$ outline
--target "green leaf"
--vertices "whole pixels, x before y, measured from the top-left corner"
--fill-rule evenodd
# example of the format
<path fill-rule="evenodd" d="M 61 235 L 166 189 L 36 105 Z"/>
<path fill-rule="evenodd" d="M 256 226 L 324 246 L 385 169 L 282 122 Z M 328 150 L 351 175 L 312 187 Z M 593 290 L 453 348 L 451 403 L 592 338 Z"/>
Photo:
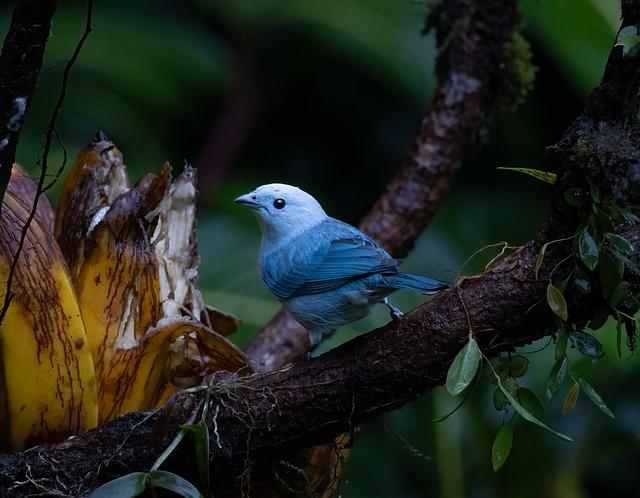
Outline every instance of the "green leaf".
<path fill-rule="evenodd" d="M 186 431 L 180 430 L 169 445 L 153 464 L 151 471 L 156 471 L 164 462 L 171 454 L 184 437 Z"/>
<path fill-rule="evenodd" d="M 203 422 L 199 422 L 198 424 L 186 424 L 180 427 L 185 431 L 193 438 L 195 445 L 195 449 L 196 463 L 198 468 L 198 472 L 201 482 L 209 490 L 209 433 L 207 425 Z"/>
<path fill-rule="evenodd" d="M 554 313 L 565 322 L 568 318 L 567 305 L 564 296 L 560 290 L 551 283 L 549 283 L 547 289 L 547 293 L 546 295 L 549 306 Z"/>
<path fill-rule="evenodd" d="M 608 300 L 610 299 L 614 291 L 623 279 L 624 271 L 625 266 L 623 262 L 608 251 L 605 251 L 601 254 L 598 269 L 598 274 L 604 297 Z"/>
<path fill-rule="evenodd" d="M 617 353 L 619 358 L 622 359 L 622 329 L 623 325 L 621 321 L 619 319 L 616 325 L 616 345 Z"/>
<path fill-rule="evenodd" d="M 526 373 L 529 364 L 529 360 L 523 356 L 517 355 L 512 357 L 509 363 L 509 374 L 513 377 L 522 377 Z"/>
<path fill-rule="evenodd" d="M 622 50 L 623 58 L 633 58 L 640 50 L 640 37 L 638 34 L 638 30 L 636 26 L 626 26 L 619 31 L 616 41 L 616 46 L 622 46 Z"/>
<path fill-rule="evenodd" d="M 481 354 L 476 341 L 471 334 L 467 343 L 458 353 L 452 363 L 447 374 L 446 386 L 447 390 L 451 395 L 455 396 L 461 393 L 471 382 L 475 376 L 479 366 L 481 358 Z"/>
<path fill-rule="evenodd" d="M 615 308 L 619 310 L 628 315 L 633 316 L 640 311 L 640 302 L 632 294 L 624 292 L 619 298 L 615 304 Z"/>
<path fill-rule="evenodd" d="M 590 194 L 592 198 L 595 203 L 599 203 L 601 199 L 601 195 L 599 187 L 589 179 L 588 178 L 588 182 L 590 186 Z"/>
<path fill-rule="evenodd" d="M 544 259 L 545 254 L 547 249 L 549 245 L 549 242 L 543 245 L 536 258 L 535 266 L 534 269 L 535 273 L 535 277 L 538 278 L 538 274 Z"/>
<path fill-rule="evenodd" d="M 563 326 L 563 328 L 559 330 L 557 334 L 555 347 L 555 351 L 554 355 L 556 360 L 560 360 L 565 356 L 566 352 L 567 345 L 568 335 L 566 331 Z"/>
<path fill-rule="evenodd" d="M 608 247 L 611 254 L 624 263 L 628 269 L 635 273 L 635 274 L 640 275 L 640 268 L 635 261 L 631 260 L 628 256 L 618 251 L 613 247 Z"/>
<path fill-rule="evenodd" d="M 495 367 L 495 370 L 499 376 L 502 381 L 504 381 L 508 378 L 509 374 L 509 363 L 508 358 L 502 358 Z M 494 378 L 492 383 L 496 384 Z"/>
<path fill-rule="evenodd" d="M 595 310 L 593 314 L 589 323 L 589 327 L 593 330 L 599 330 L 606 322 L 610 314 L 610 310 L 608 306 L 603 306 Z"/>
<path fill-rule="evenodd" d="M 569 338 L 574 347 L 581 353 L 586 356 L 593 358 L 601 358 L 604 354 L 604 349 L 601 343 L 592 335 L 581 331 L 571 331 L 569 334 Z"/>
<path fill-rule="evenodd" d="M 550 245 L 555 243 L 567 241 L 572 239 L 578 235 L 576 234 L 569 237 L 553 240 L 543 244 L 537 256 L 534 269 L 536 278 L 538 278 L 538 274 L 544 259 L 547 249 Z"/>
<path fill-rule="evenodd" d="M 599 246 L 591 235 L 585 230 L 583 230 L 578 240 L 578 245 L 580 258 L 589 270 L 593 271 L 597 265 L 599 257 Z"/>
<path fill-rule="evenodd" d="M 593 218 L 595 225 L 593 226 L 597 227 L 598 232 L 602 233 L 611 232 L 616 225 L 613 220 L 608 210 L 601 209 L 594 205 L 591 209 L 594 211 Z"/>
<path fill-rule="evenodd" d="M 612 418 L 615 418 L 613 414 L 604 401 L 598 394 L 595 390 L 587 381 L 580 377 L 576 375 L 572 375 L 573 380 L 578 383 L 583 392 L 587 395 L 596 406 L 607 415 Z"/>
<path fill-rule="evenodd" d="M 517 380 L 511 377 L 508 377 L 504 380 L 502 380 L 502 384 L 503 388 L 507 390 L 512 396 L 517 397 L 517 394 L 519 390 L 519 386 Z"/>
<path fill-rule="evenodd" d="M 564 294 L 567 288 L 569 277 L 568 277 L 561 280 L 555 282 L 554 286 Z"/>
<path fill-rule="evenodd" d="M 496 472 L 500 469 L 507 459 L 511 450 L 513 441 L 513 426 L 511 422 L 507 422 L 500 427 L 494 439 L 492 447 L 492 464 L 494 472 Z"/>
<path fill-rule="evenodd" d="M 153 486 L 169 490 L 185 498 L 203 498 L 203 495 L 187 480 L 171 472 L 156 470 L 148 473 L 149 483 Z"/>
<path fill-rule="evenodd" d="M 562 411 L 562 415 L 565 415 L 571 412 L 574 408 L 577 402 L 579 396 L 580 390 L 578 383 L 574 381 L 573 386 L 569 390 L 565 398 Z"/>
<path fill-rule="evenodd" d="M 568 365 L 568 359 L 566 355 L 556 361 L 547 379 L 546 390 L 547 399 L 550 400 L 554 398 L 566 376 Z"/>
<path fill-rule="evenodd" d="M 514 408 L 524 419 L 549 431 L 564 440 L 569 441 L 573 440 L 567 436 L 552 429 L 537 418 L 520 404 L 504 387 L 497 374 L 493 371 L 498 383 L 498 386 L 502 391 L 505 396 Z"/>
<path fill-rule="evenodd" d="M 146 490 L 146 484 L 147 474 L 142 472 L 134 472 L 126 475 L 106 483 L 93 491 L 88 498 L 132 498 L 137 496 Z"/>
<path fill-rule="evenodd" d="M 518 400 L 522 406 L 534 416 L 539 419 L 542 419 L 544 416 L 544 407 L 541 401 L 538 397 L 534 392 L 527 388 L 521 387 L 518 391 Z"/>
<path fill-rule="evenodd" d="M 565 200 L 569 205 L 573 206 L 577 206 L 581 205 L 584 201 L 585 195 L 583 191 L 577 188 L 570 188 L 565 191 L 564 196 Z"/>
<path fill-rule="evenodd" d="M 628 256 L 632 256 L 635 254 L 635 250 L 632 244 L 628 240 L 621 236 L 613 233 L 606 233 L 605 237 L 608 243 L 612 245 L 617 251 Z"/>
<path fill-rule="evenodd" d="M 493 403 L 496 410 L 499 411 L 503 410 L 508 403 L 507 399 L 502 392 L 499 387 L 496 387 L 493 396 Z"/>
<path fill-rule="evenodd" d="M 610 296 L 609 303 L 613 308 L 617 307 L 618 303 L 622 301 L 624 295 L 628 292 L 629 288 L 627 282 L 621 281 Z"/>
<path fill-rule="evenodd" d="M 497 170 L 504 170 L 517 172 L 525 174 L 533 177 L 544 182 L 548 183 L 553 185 L 556 181 L 557 175 L 551 172 L 544 171 L 535 169 L 515 167 L 498 167 Z"/>

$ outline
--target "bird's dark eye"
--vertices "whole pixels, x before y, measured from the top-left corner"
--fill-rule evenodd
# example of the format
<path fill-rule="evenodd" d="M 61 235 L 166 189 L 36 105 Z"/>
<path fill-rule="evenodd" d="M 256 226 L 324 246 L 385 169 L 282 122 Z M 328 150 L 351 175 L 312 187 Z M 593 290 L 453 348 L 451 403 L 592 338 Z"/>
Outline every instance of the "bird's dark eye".
<path fill-rule="evenodd" d="M 276 209 L 282 209 L 286 206 L 286 202 L 284 199 L 280 198 L 274 200 L 273 205 Z"/>

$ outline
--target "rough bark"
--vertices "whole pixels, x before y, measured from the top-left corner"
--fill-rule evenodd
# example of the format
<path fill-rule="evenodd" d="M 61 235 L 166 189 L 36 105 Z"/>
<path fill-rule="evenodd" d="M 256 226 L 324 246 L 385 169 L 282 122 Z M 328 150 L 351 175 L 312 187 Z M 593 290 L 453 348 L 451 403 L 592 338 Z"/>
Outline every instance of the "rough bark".
<path fill-rule="evenodd" d="M 395 257 L 402 258 L 408 254 L 418 237 L 431 221 L 448 190 L 453 175 L 476 143 L 478 134 L 495 100 L 505 43 L 515 28 L 517 15 L 514 1 L 486 0 L 456 0 L 444 2 L 433 10 L 427 21 L 427 29 L 435 28 L 440 52 L 437 63 L 438 84 L 428 112 L 422 122 L 405 164 L 389 184 L 385 192 L 361 222 L 360 228 Z M 304 357 L 309 348 L 307 333 L 288 313 L 282 311 L 264 328 L 245 350 L 257 368 L 268 371 Z"/>
<path fill-rule="evenodd" d="M 547 279 L 533 275 L 538 246 L 533 241 L 507 257 L 484 274 L 469 278 L 401 319 L 353 340 L 317 358 L 247 380 L 220 377 L 210 390 L 211 403 L 207 420 L 211 433 L 211 470 L 220 478 L 241 474 L 251 462 L 267 461 L 276 462 L 282 453 L 326 442 L 381 413 L 398 407 L 442 383 L 449 365 L 472 331 L 487 356 L 510 350 L 552 333 L 554 319 L 543 299 Z M 38 486 L 74 495 L 81 494 L 101 483 L 129 472 L 148 470 L 178 429 L 199 405 L 196 395 L 179 395 L 168 421 L 159 412 L 130 414 L 62 444 L 37 447 L 17 455 L 0 455 L 0 488 L 6 496 L 25 496 L 38 490 Z M 181 444 L 165 467 L 196 481 L 192 444 Z M 579 322 L 589 317 L 589 305 L 569 296 L 571 319 Z M 640 244 L 640 226 L 623 233 L 637 248 Z M 548 258 L 543 274 L 565 256 L 562 250 Z"/>
<path fill-rule="evenodd" d="M 11 21 L 0 55 L 0 206 L 11 175 L 12 166 L 14 162 L 19 136 L 25 116 L 31 104 L 42 64 L 46 43 L 51 32 L 51 23 L 57 4 L 57 0 L 18 0 L 15 4 Z"/>

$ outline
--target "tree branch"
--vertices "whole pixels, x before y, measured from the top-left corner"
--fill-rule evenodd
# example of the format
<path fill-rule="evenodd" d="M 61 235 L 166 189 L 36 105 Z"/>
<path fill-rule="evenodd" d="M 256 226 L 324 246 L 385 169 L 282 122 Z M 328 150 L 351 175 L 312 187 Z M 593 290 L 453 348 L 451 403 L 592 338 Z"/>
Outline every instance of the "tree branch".
<path fill-rule="evenodd" d="M 505 45 L 517 22 L 515 2 L 496 0 L 454 0 L 444 2 L 432 11 L 427 21 L 427 28 L 436 28 L 439 53 L 437 64 L 438 85 L 428 113 L 423 120 L 405 165 L 390 182 L 386 190 L 360 224 L 360 228 L 395 257 L 402 258 L 408 254 L 418 237 L 431 221 L 447 192 L 453 175 L 477 141 L 478 133 L 494 103 Z M 259 334 L 245 351 L 258 368 L 267 371 L 284 365 L 305 356 L 309 346 L 306 330 L 284 311 L 278 314 Z"/>
<path fill-rule="evenodd" d="M 601 83 L 592 93 L 588 100 L 583 114 L 588 117 L 610 121 L 626 121 L 630 119 L 635 119 L 639 109 L 636 89 L 638 85 L 638 64 L 625 63 L 622 53 L 622 46 L 612 48 L 607 62 Z M 640 8 L 636 0 L 622 0 L 621 5 L 621 28 L 627 26 L 635 26 L 640 18 Z"/>
<path fill-rule="evenodd" d="M 0 209 L 10 177 L 20 133 L 26 113 L 31 105 L 43 59 L 46 42 L 51 32 L 51 21 L 57 5 L 57 0 L 16 0 L 10 26 L 0 54 Z"/>
<path fill-rule="evenodd" d="M 208 392 L 212 403 L 207 420 L 211 434 L 211 469 L 219 476 L 236 476 L 244 470 L 248 457 L 253 461 L 278 461 L 277 454 L 326 442 L 379 414 L 398 407 L 442 383 L 451 362 L 472 330 L 487 356 L 493 356 L 552 333 L 553 317 L 543 299 L 547 279 L 534 277 L 537 244 L 530 242 L 483 274 L 465 279 L 457 287 L 445 292 L 401 319 L 353 340 L 321 356 L 285 369 L 252 377 L 246 381 L 231 377 L 217 379 Z M 128 414 L 102 427 L 58 445 L 36 447 L 20 455 L 0 455 L 0 489 L 12 496 L 23 496 L 34 491 L 34 481 L 56 491 L 79 494 L 127 472 L 146 471 L 198 405 L 195 395 L 180 394 L 167 423 L 158 424 L 159 412 Z M 192 447 L 187 444 L 178 447 L 166 466 L 181 475 L 197 480 Z M 589 303 L 577 302 L 583 298 L 569 295 L 571 319 L 578 322 L 589 317 Z M 543 275 L 565 256 L 563 250 L 548 256 Z M 622 234 L 638 248 L 640 244 L 640 226 Z"/>

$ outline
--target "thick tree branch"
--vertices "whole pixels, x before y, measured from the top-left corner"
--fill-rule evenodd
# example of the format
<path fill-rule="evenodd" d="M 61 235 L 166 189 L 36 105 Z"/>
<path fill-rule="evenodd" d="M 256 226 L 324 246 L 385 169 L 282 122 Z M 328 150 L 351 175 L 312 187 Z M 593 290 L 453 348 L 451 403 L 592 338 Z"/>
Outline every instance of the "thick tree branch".
<path fill-rule="evenodd" d="M 455 288 L 445 292 L 401 319 L 349 342 L 317 358 L 277 371 L 243 380 L 232 377 L 216 380 L 210 391 L 211 404 L 207 421 L 211 431 L 211 470 L 218 476 L 236 475 L 244 470 L 248 457 L 253 461 L 277 461 L 277 455 L 328 441 L 376 415 L 398 407 L 442 383 L 449 365 L 472 331 L 486 355 L 493 356 L 552 333 L 554 320 L 543 298 L 547 280 L 533 275 L 538 245 L 529 243 L 481 275 L 465 279 Z M 102 427 L 58 445 L 37 447 L 21 454 L 0 456 L 0 490 L 11 496 L 22 496 L 36 491 L 35 482 L 50 490 L 62 491 L 75 495 L 127 472 L 148 470 L 178 429 L 200 404 L 192 395 L 182 394 L 177 401 L 168 423 L 158 424 L 158 413 L 126 415 Z M 173 471 L 197 481 L 191 444 L 179 446 L 166 466 Z M 589 304 L 569 297 L 571 319 L 579 322 L 589 317 Z M 549 255 L 543 271 L 544 275 L 564 257 L 563 250 Z M 640 226 L 623 233 L 636 247 L 640 246 Z"/>
<path fill-rule="evenodd" d="M 431 13 L 426 27 L 436 29 L 440 53 L 437 63 L 438 84 L 428 113 L 423 120 L 405 165 L 391 181 L 386 190 L 360 224 L 360 228 L 396 257 L 403 258 L 409 253 L 418 237 L 431 221 L 447 192 L 453 175 L 477 141 L 477 136 L 495 99 L 505 43 L 515 28 L 517 17 L 514 1 L 495 0 L 455 0 L 444 2 Z M 258 368 L 267 371 L 281 366 L 304 356 L 309 347 L 306 331 L 287 312 L 280 312 L 260 333 L 247 348 L 246 352 Z"/>
<path fill-rule="evenodd" d="M 51 21 L 57 5 L 57 0 L 17 0 L 14 8 L 10 26 L 0 54 L 0 208 L 10 177 L 20 133 L 26 113 L 31 105 L 43 59 L 45 46 L 51 32 Z"/>

